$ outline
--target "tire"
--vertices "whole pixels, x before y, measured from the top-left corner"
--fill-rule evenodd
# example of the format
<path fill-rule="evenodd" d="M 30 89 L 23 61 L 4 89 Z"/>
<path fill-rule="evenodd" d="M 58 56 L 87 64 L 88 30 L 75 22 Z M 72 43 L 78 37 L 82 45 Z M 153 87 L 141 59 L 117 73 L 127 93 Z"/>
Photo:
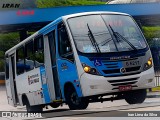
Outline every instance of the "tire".
<path fill-rule="evenodd" d="M 146 89 L 141 89 L 143 90 L 137 90 L 131 91 L 125 94 L 125 99 L 128 104 L 138 104 L 143 103 L 147 95 L 147 93 Z"/>
<path fill-rule="evenodd" d="M 30 104 L 28 100 L 26 100 L 26 105 L 27 113 L 31 113 L 34 112 L 39 113 L 37 112 L 42 112 L 43 109 L 42 106 L 38 105 L 34 106 L 30 106 Z"/>
<path fill-rule="evenodd" d="M 87 109 L 86 108 L 88 107 L 89 101 L 87 99 L 78 97 L 77 93 L 73 87 L 72 88 L 68 88 L 65 92 L 65 94 L 66 102 L 71 110 Z"/>
<path fill-rule="evenodd" d="M 57 108 L 61 105 L 58 103 L 53 103 L 49 105 L 53 108 Z"/>

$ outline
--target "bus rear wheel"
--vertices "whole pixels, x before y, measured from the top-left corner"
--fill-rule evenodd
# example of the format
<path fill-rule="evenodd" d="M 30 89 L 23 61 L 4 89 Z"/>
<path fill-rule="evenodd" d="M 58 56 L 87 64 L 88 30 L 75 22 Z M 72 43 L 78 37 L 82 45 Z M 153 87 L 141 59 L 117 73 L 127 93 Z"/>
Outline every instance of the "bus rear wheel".
<path fill-rule="evenodd" d="M 37 112 L 35 113 L 42 112 L 43 111 L 43 107 L 39 105 L 33 106 L 32 107 L 27 99 L 26 104 L 26 108 L 28 113 Z"/>
<path fill-rule="evenodd" d="M 66 102 L 71 110 L 86 109 L 88 106 L 89 102 L 86 98 L 82 98 L 78 97 L 76 90 L 74 88 L 70 88 L 66 91 L 68 92 L 65 92 Z"/>
<path fill-rule="evenodd" d="M 125 99 L 128 104 L 134 104 L 143 103 L 147 95 L 147 93 L 146 89 L 141 89 L 143 90 L 134 90 L 126 93 L 125 95 Z"/>
<path fill-rule="evenodd" d="M 60 103 L 53 103 L 49 105 L 53 108 L 58 108 L 60 105 Z"/>

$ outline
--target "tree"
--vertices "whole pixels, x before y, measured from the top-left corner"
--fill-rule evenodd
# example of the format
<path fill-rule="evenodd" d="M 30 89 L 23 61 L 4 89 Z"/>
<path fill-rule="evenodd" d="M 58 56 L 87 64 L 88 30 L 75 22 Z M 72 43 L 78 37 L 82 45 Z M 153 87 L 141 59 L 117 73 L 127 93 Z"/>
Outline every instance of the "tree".
<path fill-rule="evenodd" d="M 160 27 L 158 26 L 154 27 L 150 27 L 144 26 L 142 27 L 144 35 L 149 45 L 153 43 L 152 42 L 153 38 L 160 38 Z"/>
<path fill-rule="evenodd" d="M 10 33 L 0 34 L 0 72 L 4 72 L 4 59 L 5 59 L 4 55 L 6 51 L 15 45 L 18 44 L 19 40 L 19 36 L 18 32 L 13 32 L 15 33 Z"/>

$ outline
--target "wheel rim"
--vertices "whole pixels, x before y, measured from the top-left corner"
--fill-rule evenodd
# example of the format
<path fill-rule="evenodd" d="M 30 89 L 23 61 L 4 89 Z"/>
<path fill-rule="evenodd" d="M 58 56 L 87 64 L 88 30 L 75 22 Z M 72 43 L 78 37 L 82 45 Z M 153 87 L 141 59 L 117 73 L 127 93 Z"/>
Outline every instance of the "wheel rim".
<path fill-rule="evenodd" d="M 80 99 L 77 94 L 78 93 L 74 92 L 71 94 L 71 102 L 76 105 L 78 105 L 80 103 Z"/>

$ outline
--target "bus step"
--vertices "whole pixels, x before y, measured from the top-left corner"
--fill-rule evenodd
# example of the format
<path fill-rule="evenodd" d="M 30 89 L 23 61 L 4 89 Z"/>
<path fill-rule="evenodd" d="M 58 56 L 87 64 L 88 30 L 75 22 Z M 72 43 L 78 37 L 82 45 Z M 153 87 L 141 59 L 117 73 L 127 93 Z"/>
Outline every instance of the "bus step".
<path fill-rule="evenodd" d="M 64 101 L 61 99 L 57 100 L 53 100 L 53 102 L 60 102 L 60 103 Z"/>

